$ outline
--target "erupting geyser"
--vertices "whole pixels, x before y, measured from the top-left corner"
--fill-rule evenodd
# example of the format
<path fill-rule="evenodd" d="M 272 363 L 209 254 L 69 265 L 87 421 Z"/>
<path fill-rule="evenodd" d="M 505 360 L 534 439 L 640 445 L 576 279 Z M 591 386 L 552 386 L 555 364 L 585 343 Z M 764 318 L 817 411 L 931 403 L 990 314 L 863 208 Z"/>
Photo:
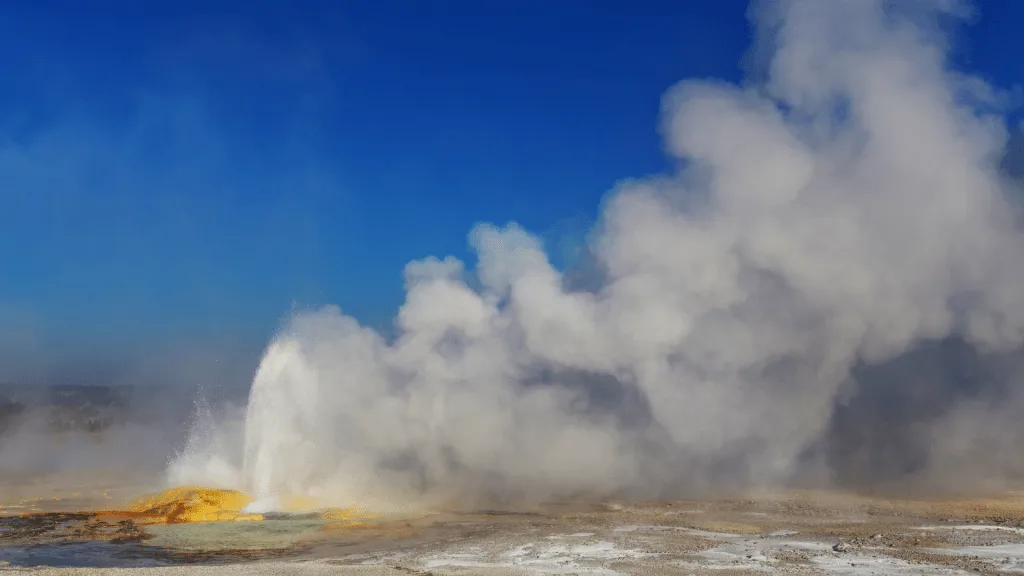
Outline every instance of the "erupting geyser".
<path fill-rule="evenodd" d="M 931 342 L 954 339 L 971 348 L 985 366 L 1015 366 L 1024 333 L 1024 243 L 1012 187 L 998 170 L 1007 135 L 998 94 L 982 80 L 950 70 L 937 18 L 964 13 L 957 1 L 921 0 L 906 14 L 879 0 L 789 0 L 756 3 L 752 12 L 758 31 L 757 55 L 770 54 L 763 82 L 740 87 L 708 82 L 683 82 L 665 96 L 663 127 L 667 148 L 683 168 L 676 174 L 621 184 L 607 200 L 593 234 L 588 290 L 575 288 L 551 265 L 538 239 L 516 226 L 478 226 L 470 236 L 478 261 L 471 275 L 456 258 L 416 261 L 406 268 L 407 299 L 397 317 L 397 337 L 389 341 L 333 308 L 297 315 L 270 345 L 254 380 L 242 440 L 211 451 L 196 443 L 194 451 L 233 464 L 235 486 L 254 495 L 258 509 L 280 507 L 286 498 L 309 498 L 321 505 L 382 507 L 459 500 L 619 494 L 662 495 L 688 490 L 779 485 L 799 480 L 835 481 L 830 443 L 837 407 L 864 391 L 853 368 L 880 365 Z M 1024 405 L 1019 369 L 989 370 L 985 387 L 963 400 L 953 395 L 909 429 L 925 452 L 911 471 L 920 479 L 1017 479 L 1024 470 L 1016 448 L 1024 437 L 1019 411 Z M 177 474 L 191 482 L 215 482 L 203 464 Z M 893 387 L 925 387 L 909 370 Z M 981 441 L 991 447 L 980 457 L 974 447 Z"/>
<path fill-rule="evenodd" d="M 246 488 L 258 499 L 246 509 L 256 513 L 279 509 L 284 503 L 281 498 L 293 499 L 304 494 L 314 480 L 318 456 L 316 449 L 317 441 L 328 441 L 325 427 L 317 408 L 320 396 L 318 376 L 314 368 L 305 363 L 300 347 L 295 343 L 286 340 L 273 343 L 265 354 L 252 385 L 245 425 L 243 476 Z"/>

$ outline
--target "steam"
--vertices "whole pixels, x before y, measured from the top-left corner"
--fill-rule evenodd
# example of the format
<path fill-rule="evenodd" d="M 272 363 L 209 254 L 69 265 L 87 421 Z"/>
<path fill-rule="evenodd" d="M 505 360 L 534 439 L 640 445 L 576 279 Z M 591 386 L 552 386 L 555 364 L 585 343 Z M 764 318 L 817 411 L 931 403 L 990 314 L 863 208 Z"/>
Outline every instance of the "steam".
<path fill-rule="evenodd" d="M 47 351 L 44 345 L 34 349 L 19 339 L 7 352 L 30 351 L 5 363 L 0 382 L 0 474 L 4 504 L 16 502 L 18 495 L 49 498 L 76 492 L 94 497 L 86 506 L 110 506 L 102 492 L 114 487 L 128 498 L 136 498 L 139 493 L 160 488 L 167 479 L 174 477 L 173 466 L 168 475 L 168 456 L 178 448 L 184 449 L 176 462 L 215 478 L 218 455 L 241 449 L 228 443 L 241 435 L 229 424 L 243 417 L 247 376 L 235 373 L 235 364 L 222 359 L 243 356 L 235 346 L 208 346 L 163 345 L 144 355 L 80 358 Z M 196 389 L 216 391 L 206 400 L 202 395 L 195 411 L 193 405 Z M 229 464 L 223 481 L 237 481 L 237 470 Z M 188 422 L 189 411 L 198 412 L 196 419 Z M 245 355 L 258 360 L 258 350 Z M 78 390 L 68 398 L 62 392 Z M 187 435 L 192 443 L 182 446 Z"/>
<path fill-rule="evenodd" d="M 755 5 L 752 13 L 768 62 L 764 80 L 744 87 L 690 80 L 673 87 L 664 99 L 663 130 L 667 151 L 681 162 L 679 172 L 621 184 L 608 198 L 592 236 L 595 289 L 569 290 L 565 275 L 551 265 L 539 240 L 518 226 L 478 225 L 469 236 L 478 261 L 472 273 L 453 257 L 412 262 L 405 270 L 407 298 L 396 319 L 398 336 L 390 341 L 332 307 L 297 315 L 269 346 L 252 385 L 241 453 L 217 455 L 237 465 L 236 485 L 267 501 L 303 494 L 340 505 L 618 494 L 656 496 L 703 490 L 785 485 L 813 478 L 842 483 L 844 463 L 859 456 L 850 440 L 880 421 L 866 419 L 874 371 L 938 342 L 959 342 L 980 366 L 1013 366 L 1024 334 L 1024 270 L 1017 261 L 1024 248 L 1008 186 L 998 170 L 1007 136 L 996 91 L 979 79 L 951 71 L 937 20 L 967 13 L 957 2 L 921 0 L 912 12 L 895 12 L 880 0 L 793 0 Z M 1005 368 L 969 397 L 937 386 L 938 406 L 906 432 L 924 456 L 902 468 L 925 480 L 967 463 L 978 478 L 1007 479 L 1020 471 L 1014 447 L 1024 437 L 1009 408 L 1023 403 L 1018 371 Z M 888 380 L 896 394 L 930 389 L 910 368 Z M 177 480 L 210 481 L 201 471 L 178 468 Z M 973 458 L 983 440 L 993 452 Z"/>

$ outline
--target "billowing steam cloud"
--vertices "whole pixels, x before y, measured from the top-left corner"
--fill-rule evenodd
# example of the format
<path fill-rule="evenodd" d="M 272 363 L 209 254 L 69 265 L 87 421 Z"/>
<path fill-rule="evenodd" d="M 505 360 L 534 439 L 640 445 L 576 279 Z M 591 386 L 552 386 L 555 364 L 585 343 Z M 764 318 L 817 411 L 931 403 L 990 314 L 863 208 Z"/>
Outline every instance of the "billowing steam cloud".
<path fill-rule="evenodd" d="M 954 2 L 920 0 L 904 13 L 879 0 L 793 0 L 756 5 L 751 12 L 769 54 L 765 79 L 743 88 L 708 82 L 683 82 L 665 96 L 663 130 L 668 150 L 683 166 L 677 174 L 623 184 L 608 198 L 592 240 L 596 289 L 576 292 L 550 263 L 538 239 L 517 226 L 478 225 L 469 238 L 479 260 L 472 275 L 454 258 L 417 261 L 406 267 L 407 299 L 397 318 L 398 336 L 391 342 L 333 308 L 299 315 L 272 342 L 254 379 L 241 443 L 219 452 L 216 479 L 187 452 L 172 468 L 175 480 L 232 482 L 266 500 L 307 493 L 334 504 L 379 503 L 387 499 L 540 498 L 592 494 L 662 495 L 700 489 L 780 485 L 809 478 L 855 482 L 876 470 L 925 478 L 953 469 L 995 480 L 1017 473 L 1013 445 L 1024 437 L 1012 411 L 1021 401 L 1014 353 L 1024 337 L 1024 245 L 1008 186 L 998 171 L 1006 138 L 998 94 L 981 80 L 951 71 L 938 21 L 965 12 Z M 954 348 L 985 375 L 951 378 Z"/>

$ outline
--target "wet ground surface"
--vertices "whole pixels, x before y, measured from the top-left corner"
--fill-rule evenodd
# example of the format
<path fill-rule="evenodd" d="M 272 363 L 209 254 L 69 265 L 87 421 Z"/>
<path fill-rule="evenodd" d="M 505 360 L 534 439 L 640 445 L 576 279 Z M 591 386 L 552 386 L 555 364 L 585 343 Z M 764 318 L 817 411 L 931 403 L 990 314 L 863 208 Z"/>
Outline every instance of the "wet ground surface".
<path fill-rule="evenodd" d="M 1015 494 L 982 499 L 908 501 L 826 493 L 787 493 L 707 500 L 649 503 L 555 504 L 523 510 L 439 513 L 401 519 L 382 519 L 355 525 L 324 520 L 316 516 L 271 518 L 263 522 L 142 526 L 97 515 L 57 513 L 0 517 L 0 569 L 62 574 L 64 567 L 96 567 L 107 571 L 76 573 L 109 573 L 111 568 L 126 567 L 132 573 L 176 574 L 180 573 L 413 574 L 418 576 L 450 574 L 750 574 L 979 574 L 1024 573 L 1024 496 Z"/>

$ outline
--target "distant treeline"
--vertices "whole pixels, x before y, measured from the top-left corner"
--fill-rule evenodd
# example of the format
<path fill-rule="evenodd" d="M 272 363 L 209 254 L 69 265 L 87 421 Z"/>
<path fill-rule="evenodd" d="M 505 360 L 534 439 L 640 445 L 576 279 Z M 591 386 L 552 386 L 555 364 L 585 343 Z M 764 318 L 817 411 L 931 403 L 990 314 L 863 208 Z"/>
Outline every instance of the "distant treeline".
<path fill-rule="evenodd" d="M 48 429 L 55 431 L 77 431 L 100 432 L 126 419 L 134 392 L 134 386 L 95 386 L 61 385 L 39 386 L 0 384 L 0 435 L 18 425 L 38 416 Z"/>

